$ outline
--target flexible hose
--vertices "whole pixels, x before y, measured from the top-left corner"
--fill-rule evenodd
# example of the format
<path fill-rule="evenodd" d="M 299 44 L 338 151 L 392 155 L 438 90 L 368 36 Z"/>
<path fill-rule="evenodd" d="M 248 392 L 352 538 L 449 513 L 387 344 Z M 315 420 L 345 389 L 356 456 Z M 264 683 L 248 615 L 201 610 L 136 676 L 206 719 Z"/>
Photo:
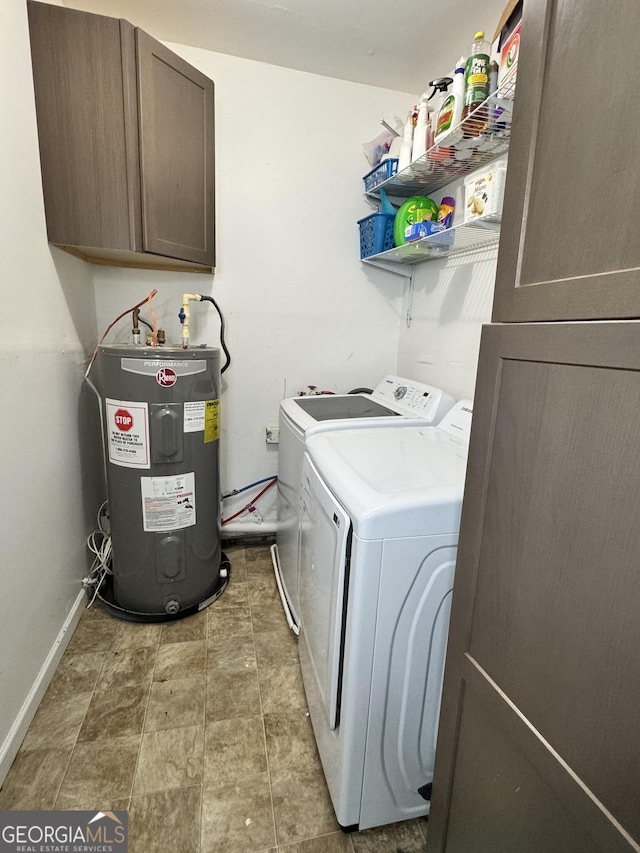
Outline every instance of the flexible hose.
<path fill-rule="evenodd" d="M 237 495 L 255 486 L 272 480 L 274 475 L 272 475 L 256 481 L 222 496 L 223 500 Z"/>
<path fill-rule="evenodd" d="M 277 481 L 277 477 L 273 477 L 267 486 L 264 487 L 256 496 L 256 497 L 243 508 L 227 518 L 221 520 L 221 526 L 228 523 L 250 509 L 260 499 Z"/>
<path fill-rule="evenodd" d="M 227 370 L 231 363 L 231 357 L 225 341 L 225 322 L 221 310 L 215 300 L 209 296 L 200 294 L 200 300 L 211 302 L 219 315 L 221 327 L 220 332 L 220 340 L 221 346 L 225 354 L 226 361 L 221 370 L 221 375 Z"/>

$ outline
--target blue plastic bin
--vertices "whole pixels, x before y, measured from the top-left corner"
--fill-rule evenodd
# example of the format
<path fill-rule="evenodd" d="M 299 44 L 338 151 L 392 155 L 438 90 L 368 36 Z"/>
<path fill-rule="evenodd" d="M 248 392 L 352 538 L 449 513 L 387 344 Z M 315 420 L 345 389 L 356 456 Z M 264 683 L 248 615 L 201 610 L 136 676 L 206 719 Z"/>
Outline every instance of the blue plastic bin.
<path fill-rule="evenodd" d="M 398 163 L 398 158 L 390 158 L 383 161 L 363 177 L 365 193 L 371 192 L 391 177 L 397 173 Z"/>
<path fill-rule="evenodd" d="M 394 247 L 394 232 L 393 225 L 396 214 L 374 213 L 358 221 L 360 232 L 360 255 L 361 259 L 386 251 Z"/>

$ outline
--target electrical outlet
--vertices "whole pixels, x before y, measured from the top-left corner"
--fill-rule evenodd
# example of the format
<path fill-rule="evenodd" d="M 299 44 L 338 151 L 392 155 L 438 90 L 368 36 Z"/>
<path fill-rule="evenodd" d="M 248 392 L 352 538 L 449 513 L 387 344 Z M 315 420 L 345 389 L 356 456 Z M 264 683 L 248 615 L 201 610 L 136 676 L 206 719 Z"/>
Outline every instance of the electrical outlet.
<path fill-rule="evenodd" d="M 265 439 L 267 444 L 279 444 L 279 426 L 265 426 Z"/>

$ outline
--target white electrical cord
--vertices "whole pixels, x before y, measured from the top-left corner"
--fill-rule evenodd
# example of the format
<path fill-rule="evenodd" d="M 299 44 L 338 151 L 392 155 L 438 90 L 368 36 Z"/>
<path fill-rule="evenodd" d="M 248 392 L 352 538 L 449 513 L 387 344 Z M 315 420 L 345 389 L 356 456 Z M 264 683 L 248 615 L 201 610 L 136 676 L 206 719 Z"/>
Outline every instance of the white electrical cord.
<path fill-rule="evenodd" d="M 94 559 L 87 576 L 82 581 L 84 588 L 94 587 L 93 595 L 87 607 L 91 607 L 107 574 L 111 574 L 112 545 L 110 532 L 105 525 L 105 520 L 108 520 L 108 504 L 106 500 L 97 511 L 97 528 L 87 538 L 87 546 L 94 555 Z"/>
<path fill-rule="evenodd" d="M 273 568 L 278 589 L 288 625 L 295 635 L 299 637 L 299 627 L 295 624 L 289 603 L 287 599 L 281 579 L 281 570 L 279 562 L 279 558 L 277 544 L 274 543 L 270 548 Z"/>

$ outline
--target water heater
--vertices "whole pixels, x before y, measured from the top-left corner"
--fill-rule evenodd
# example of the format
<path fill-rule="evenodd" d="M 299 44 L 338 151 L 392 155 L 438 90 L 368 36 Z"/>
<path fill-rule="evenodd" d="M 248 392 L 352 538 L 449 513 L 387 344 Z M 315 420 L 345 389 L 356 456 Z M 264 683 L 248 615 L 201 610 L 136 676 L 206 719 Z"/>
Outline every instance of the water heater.
<path fill-rule="evenodd" d="M 138 621 L 164 621 L 193 613 L 212 603 L 227 582 L 226 562 L 220 546 L 219 428 L 220 350 L 208 347 L 191 348 L 107 345 L 100 347 L 91 373 L 100 399 L 108 499 L 113 554 L 112 577 L 99 595 L 104 605 L 122 618 Z"/>

